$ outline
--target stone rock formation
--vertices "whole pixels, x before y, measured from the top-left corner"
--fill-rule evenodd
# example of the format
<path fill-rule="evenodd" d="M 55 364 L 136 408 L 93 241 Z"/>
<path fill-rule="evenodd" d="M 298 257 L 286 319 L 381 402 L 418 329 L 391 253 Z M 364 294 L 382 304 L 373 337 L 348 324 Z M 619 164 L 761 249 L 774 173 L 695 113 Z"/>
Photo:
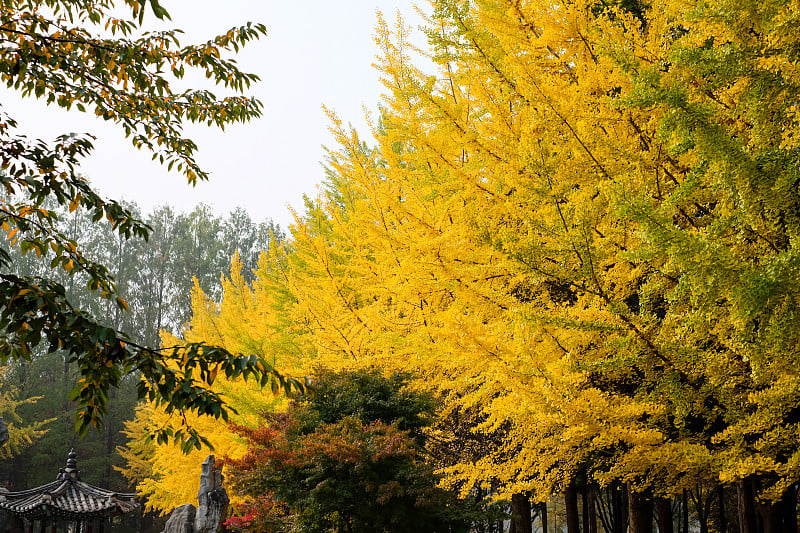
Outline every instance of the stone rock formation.
<path fill-rule="evenodd" d="M 190 503 L 173 509 L 162 533 L 193 533 L 196 514 L 196 509 L 194 505 Z"/>
<path fill-rule="evenodd" d="M 224 522 L 227 514 L 229 499 L 226 491 L 222 485 L 223 479 L 220 468 L 216 467 L 214 455 L 209 455 L 203 463 L 198 494 L 199 507 L 195 508 L 191 503 L 173 509 L 162 533 L 220 533 L 225 531 Z"/>
<path fill-rule="evenodd" d="M 222 485 L 223 479 L 221 468 L 216 467 L 214 455 L 209 455 L 202 465 L 201 481 L 198 496 L 199 505 L 195 522 L 195 533 L 218 533 L 223 531 L 223 523 L 226 517 L 229 502 L 229 498 L 226 491 Z"/>

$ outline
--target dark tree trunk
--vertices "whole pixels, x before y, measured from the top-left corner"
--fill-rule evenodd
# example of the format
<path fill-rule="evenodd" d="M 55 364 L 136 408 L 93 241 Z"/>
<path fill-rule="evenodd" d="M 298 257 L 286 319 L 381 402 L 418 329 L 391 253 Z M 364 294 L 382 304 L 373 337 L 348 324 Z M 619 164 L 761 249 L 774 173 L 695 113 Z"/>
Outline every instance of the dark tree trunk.
<path fill-rule="evenodd" d="M 783 507 L 780 502 L 774 503 L 769 502 L 756 504 L 763 523 L 763 533 L 786 533 L 782 526 L 783 526 L 782 515 Z"/>
<path fill-rule="evenodd" d="M 753 482 L 751 478 L 745 478 L 738 483 L 737 488 L 737 502 L 740 533 L 757 533 L 754 497 Z"/>
<path fill-rule="evenodd" d="M 659 533 L 674 533 L 671 502 L 668 498 L 658 497 L 655 501 L 658 529 Z"/>
<path fill-rule="evenodd" d="M 648 490 L 641 492 L 634 492 L 628 484 L 628 498 L 630 533 L 653 533 L 653 501 L 651 492 Z"/>
<path fill-rule="evenodd" d="M 523 493 L 513 494 L 511 499 L 512 517 L 509 533 L 532 533 L 531 506 L 528 495 Z"/>
<path fill-rule="evenodd" d="M 785 491 L 782 503 L 783 513 L 784 531 L 787 533 L 798 533 L 797 518 L 797 489 L 796 485 L 792 485 Z"/>
<path fill-rule="evenodd" d="M 547 503 L 543 502 L 539 504 L 540 508 L 540 513 L 542 528 L 543 533 L 547 533 L 548 529 L 548 520 Z"/>
<path fill-rule="evenodd" d="M 624 487 L 620 486 L 612 489 L 613 529 L 613 533 L 627 533 L 628 515 L 628 508 L 626 504 Z"/>
<path fill-rule="evenodd" d="M 582 533 L 588 533 L 589 529 L 589 525 L 588 494 L 589 490 L 587 485 L 584 485 L 584 490 L 581 491 L 581 503 L 582 501 L 581 510 L 581 529 Z"/>
<path fill-rule="evenodd" d="M 595 502 L 595 495 L 594 488 L 587 483 L 582 494 L 582 514 L 583 518 L 582 533 L 597 533 L 597 522 Z"/>
<path fill-rule="evenodd" d="M 708 509 L 703 493 L 702 488 L 698 485 L 695 492 L 695 504 L 696 512 L 700 528 L 700 533 L 709 533 L 708 526 Z"/>
<path fill-rule="evenodd" d="M 756 502 L 755 506 L 762 520 L 763 528 L 763 533 L 788 533 L 797 529 L 796 518 L 796 493 L 793 486 L 784 492 L 780 501 L 774 502 Z"/>
<path fill-rule="evenodd" d="M 688 492 L 685 488 L 682 495 L 682 504 L 681 508 L 682 514 L 682 533 L 688 533 L 689 529 L 689 501 Z"/>
<path fill-rule="evenodd" d="M 718 529 L 719 533 L 727 533 L 727 523 L 725 511 L 725 502 L 724 487 L 720 484 L 717 488 L 718 512 Z"/>
<path fill-rule="evenodd" d="M 580 533 L 579 524 L 579 518 L 577 498 L 577 491 L 573 480 L 567 486 L 564 494 L 567 528 L 567 533 Z"/>

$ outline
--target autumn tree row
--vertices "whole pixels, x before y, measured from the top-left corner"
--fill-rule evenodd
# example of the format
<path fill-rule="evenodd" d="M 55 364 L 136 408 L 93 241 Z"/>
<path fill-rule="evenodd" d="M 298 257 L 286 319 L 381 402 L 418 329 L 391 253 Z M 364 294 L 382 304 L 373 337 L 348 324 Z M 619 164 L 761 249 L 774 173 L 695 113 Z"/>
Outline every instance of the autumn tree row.
<path fill-rule="evenodd" d="M 800 477 L 800 368 L 798 361 L 800 258 L 793 244 L 800 234 L 799 35 L 800 12 L 784 1 L 637 2 L 476 0 L 435 0 L 426 28 L 437 73 L 425 73 L 416 66 L 405 28 L 380 23 L 376 38 L 382 50 L 378 65 L 388 92 L 369 145 L 331 116 L 340 147 L 330 155 L 328 187 L 297 221 L 288 244 L 260 262 L 253 285 L 244 282 L 236 265 L 218 310 L 198 295 L 185 338 L 247 348 L 291 371 L 303 372 L 317 364 L 341 370 L 377 366 L 387 371 L 416 369 L 420 385 L 443 399 L 441 435 L 453 445 L 449 463 L 441 465 L 446 483 L 465 494 L 490 487 L 498 496 L 543 502 L 565 493 L 570 533 L 578 531 L 578 487 L 590 509 L 593 496 L 603 491 L 616 502 L 609 531 L 652 532 L 657 501 L 662 532 L 673 527 L 671 503 L 710 493 L 737 494 L 736 505 L 720 505 L 722 520 L 700 520 L 704 525 L 750 533 L 796 530 L 796 485 Z M 459 415 L 468 419 L 460 431 L 446 420 Z M 469 435 L 482 437 L 483 447 L 469 447 Z M 149 478 L 151 488 L 168 477 L 164 472 Z M 599 518 L 587 519 L 586 529 L 596 531 Z"/>

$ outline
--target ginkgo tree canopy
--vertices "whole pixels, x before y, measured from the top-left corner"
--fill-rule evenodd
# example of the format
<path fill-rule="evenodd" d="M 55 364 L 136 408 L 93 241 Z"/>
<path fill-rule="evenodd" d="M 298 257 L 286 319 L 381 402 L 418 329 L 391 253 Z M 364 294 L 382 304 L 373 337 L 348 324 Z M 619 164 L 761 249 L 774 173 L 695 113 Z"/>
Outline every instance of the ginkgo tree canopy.
<path fill-rule="evenodd" d="M 135 148 L 147 150 L 168 168 L 183 174 L 191 185 L 208 177 L 195 161 L 196 145 L 182 134 L 187 121 L 219 126 L 260 116 L 261 103 L 243 94 L 259 77 L 241 70 L 230 56 L 251 41 L 265 34 L 264 25 L 250 23 L 227 31 L 204 43 L 181 45 L 179 30 L 147 31 L 148 20 L 170 18 L 157 0 L 3 0 L 0 4 L 0 79 L 7 87 L 51 105 L 95 115 L 120 126 Z M 83 376 L 72 396 L 78 403 L 76 426 L 82 432 L 101 423 L 110 391 L 126 374 L 141 372 L 139 395 L 162 404 L 168 412 L 188 410 L 227 419 L 225 402 L 208 387 L 219 372 L 229 377 L 252 376 L 275 387 L 293 385 L 256 356 L 234 355 L 223 349 L 198 344 L 157 348 L 133 344 L 126 335 L 73 307 L 66 298 L 64 287 L 49 279 L 24 277 L 16 274 L 10 255 L 0 249 L 0 361 L 4 363 L 28 358 L 38 349 L 66 351 Z M 57 214 L 44 206 L 47 199 L 70 209 L 88 211 L 97 223 L 108 223 L 125 238 L 147 238 L 149 228 L 121 203 L 100 197 L 80 174 L 80 161 L 93 149 L 94 138 L 69 132 L 53 132 L 54 140 L 31 140 L 17 133 L 12 110 L 0 108 L 0 179 L 5 197 L 0 207 L 0 223 L 9 243 L 72 275 L 100 298 L 113 300 L 123 310 L 128 304 L 118 297 L 114 280 L 105 266 L 89 258 L 73 241 L 56 228 Z M 231 95 L 221 98 L 206 89 L 175 89 L 171 84 L 192 70 L 198 71 Z M 159 435 L 163 440 L 172 436 L 188 447 L 197 446 L 203 439 L 190 429 L 163 429 Z"/>
<path fill-rule="evenodd" d="M 798 168 L 798 12 L 787 2 L 648 2 L 441 0 L 434 2 L 427 31 L 439 71 L 430 76 L 415 64 L 405 28 L 379 23 L 376 39 L 382 51 L 377 64 L 388 90 L 371 149 L 333 117 L 340 146 L 330 158 L 331 184 L 294 230 L 288 280 L 321 361 L 332 367 L 414 368 L 457 409 L 478 410 L 485 418 L 481 431 L 510 427 L 505 443 L 478 460 L 455 465 L 448 471 L 468 489 L 481 482 L 508 495 L 532 490 L 543 500 L 583 472 L 600 483 L 627 482 L 634 488 L 672 496 L 700 479 L 730 484 L 758 479 L 767 496 L 778 499 L 800 476 L 798 342 Z"/>

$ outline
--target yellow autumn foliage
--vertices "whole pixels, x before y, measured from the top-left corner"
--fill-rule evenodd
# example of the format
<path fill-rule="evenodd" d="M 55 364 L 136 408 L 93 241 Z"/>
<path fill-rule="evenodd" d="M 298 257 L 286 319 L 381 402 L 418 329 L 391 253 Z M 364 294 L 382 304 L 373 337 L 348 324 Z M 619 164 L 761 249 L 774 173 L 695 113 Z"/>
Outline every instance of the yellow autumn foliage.
<path fill-rule="evenodd" d="M 169 414 L 151 404 L 143 403 L 138 407 L 135 419 L 128 424 L 126 432 L 131 441 L 122 453 L 128 464 L 120 470 L 131 480 L 137 482 L 137 492 L 146 497 L 148 507 L 163 514 L 184 503 L 196 503 L 201 465 L 210 452 L 220 459 L 225 457 L 240 458 L 246 450 L 243 440 L 229 430 L 225 421 L 192 413 Z M 252 290 L 242 274 L 242 266 L 238 256 L 233 256 L 229 277 L 223 279 L 223 298 L 219 304 L 214 303 L 196 284 L 192 294 L 192 320 L 185 326 L 182 340 L 162 332 L 162 342 L 164 346 L 178 345 L 184 342 L 203 342 L 223 347 L 233 353 L 257 354 L 287 372 L 298 371 L 297 362 L 287 349 L 285 357 L 278 357 L 272 347 L 281 342 L 281 332 L 275 332 L 276 321 L 274 295 L 264 288 Z M 218 374 L 213 387 L 237 413 L 230 417 L 235 424 L 254 426 L 260 421 L 262 413 L 272 411 L 285 404 L 285 399 L 251 381 L 227 379 Z M 170 425 L 191 425 L 208 439 L 214 451 L 205 448 L 185 454 L 173 443 L 158 444 L 144 440 L 154 428 Z M 269 257 L 263 255 L 259 271 L 265 279 L 271 267 Z"/>
<path fill-rule="evenodd" d="M 417 369 L 422 385 L 440 392 L 452 407 L 480 410 L 479 433 L 509 427 L 504 443 L 478 460 L 454 464 L 444 470 L 466 490 L 478 483 L 491 484 L 504 495 L 531 490 L 542 500 L 582 472 L 603 485 L 616 481 L 672 495 L 698 480 L 729 483 L 760 475 L 774 497 L 799 477 L 795 405 L 798 398 L 796 256 L 797 113 L 798 89 L 789 51 L 799 37 L 788 29 L 798 18 L 784 1 L 742 7 L 726 1 L 699 3 L 662 0 L 628 9 L 616 3 L 491 0 L 433 2 L 427 30 L 439 71 L 429 75 L 416 66 L 403 24 L 394 29 L 380 19 L 375 40 L 382 50 L 377 65 L 388 91 L 371 147 L 330 114 L 339 146 L 330 156 L 330 186 L 294 228 L 288 281 L 322 363 L 339 368 Z"/>
<path fill-rule="evenodd" d="M 792 50 L 798 46 L 798 11 L 782 0 L 744 5 L 727 0 L 626 2 L 515 0 L 435 0 L 431 5 L 427 31 L 438 72 L 425 73 L 416 65 L 402 20 L 394 30 L 381 17 L 375 36 L 381 51 L 377 66 L 387 90 L 382 111 L 367 143 L 329 112 L 338 148 L 330 153 L 326 188 L 295 221 L 290 242 L 264 259 L 252 288 L 236 281 L 236 261 L 220 306 L 196 294 L 186 340 L 196 339 L 267 357 L 280 369 L 303 371 L 314 363 L 335 369 L 371 367 L 416 371 L 419 385 L 442 397 L 442 418 L 455 411 L 473 412 L 475 435 L 503 435 L 476 458 L 456 458 L 443 468 L 447 482 L 466 490 L 490 485 L 499 497 L 530 491 L 542 502 L 580 476 L 594 484 L 628 483 L 632 490 L 674 495 L 697 482 L 734 484 L 758 478 L 766 496 L 775 499 L 800 478 L 800 367 L 797 349 L 800 338 L 800 255 L 794 245 L 800 235 L 800 154 L 798 147 L 800 84 Z"/>

